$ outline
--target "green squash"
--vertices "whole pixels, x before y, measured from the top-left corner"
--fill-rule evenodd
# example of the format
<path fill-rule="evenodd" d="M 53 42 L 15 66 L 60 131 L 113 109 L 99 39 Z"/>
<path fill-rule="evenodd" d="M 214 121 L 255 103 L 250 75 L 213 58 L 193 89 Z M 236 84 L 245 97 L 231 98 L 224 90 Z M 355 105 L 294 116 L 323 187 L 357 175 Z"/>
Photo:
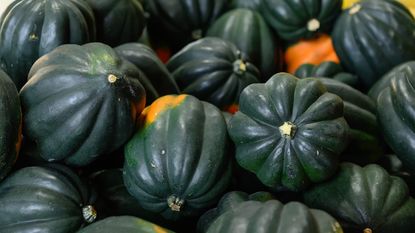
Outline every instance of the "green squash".
<path fill-rule="evenodd" d="M 310 0 L 304 1 L 282 0 L 262 0 L 261 8 L 261 12 L 265 19 L 279 35 L 282 39 L 290 41 L 297 41 L 301 39 L 308 39 L 314 37 L 320 33 L 328 33 L 332 28 L 335 21 L 342 11 L 342 0 Z"/>
<path fill-rule="evenodd" d="M 243 89 L 250 84 L 259 82 L 260 74 L 258 69 L 248 61 L 244 60 L 239 50 L 231 43 L 219 38 L 211 38 L 207 37 L 199 40 L 188 45 L 172 57 L 167 64 L 167 66 L 183 93 L 195 96 L 201 100 L 209 102 L 223 110 L 228 109 L 237 104 L 238 106 L 239 96 Z"/>
<path fill-rule="evenodd" d="M 147 210 L 160 215 L 164 218 L 176 220 L 200 214 L 206 209 L 215 204 L 229 185 L 231 178 L 231 159 L 228 155 L 228 138 L 225 120 L 218 108 L 208 103 L 201 101 L 190 95 L 170 95 L 159 98 L 143 111 L 140 120 L 142 126 L 125 147 L 124 182 L 130 194 L 134 196 L 142 207 Z"/>
<path fill-rule="evenodd" d="M 174 233 L 157 225 L 139 218 L 134 217 L 130 216 L 120 216 L 116 217 L 109 217 L 88 226 L 76 232 L 79 233 Z"/>
<path fill-rule="evenodd" d="M 402 179 L 394 176 L 390 176 L 382 167 L 373 164 L 362 167 L 349 163 L 343 163 L 339 172 L 334 178 L 324 183 L 317 185 L 304 193 L 305 202 L 308 206 L 324 210 L 339 220 L 340 224 L 346 232 L 351 233 L 389 233 L 393 232 L 406 233 L 412 233 L 415 228 L 415 200 L 409 196 L 408 187 Z"/>
<path fill-rule="evenodd" d="M 0 180 L 2 180 L 11 169 L 15 162 L 19 153 L 21 140 L 21 131 L 22 115 L 18 93 L 14 84 L 7 74 L 0 69 Z"/>
<path fill-rule="evenodd" d="M 308 64 L 303 64 L 295 71 L 294 75 L 300 78 L 317 77 L 324 77 L 333 79 L 342 82 L 351 86 L 359 89 L 360 85 L 359 80 L 357 76 L 350 73 L 344 72 L 344 71 L 340 64 L 334 62 L 328 61 L 327 62 L 323 62 L 318 65 Z"/>
<path fill-rule="evenodd" d="M 91 7 L 94 13 L 96 19 L 97 41 L 107 44 L 113 47 L 124 43 L 137 41 L 140 37 L 145 27 L 145 20 L 143 6 L 139 0 L 86 0 Z"/>
<path fill-rule="evenodd" d="M 96 218 L 97 214 L 91 205 L 92 197 L 90 192 L 77 175 L 69 169 L 65 167 L 57 165 L 50 165 L 47 167 L 27 167 L 16 171 L 0 183 L 0 231 L 10 233 L 34 232 L 51 233 L 73 233 L 84 225 L 91 222 Z"/>
<path fill-rule="evenodd" d="M 273 34 L 261 15 L 253 10 L 245 9 L 234 9 L 224 14 L 214 22 L 208 30 L 206 36 L 213 37 L 218 37 L 227 40 L 236 45 L 238 49 L 242 52 L 244 57 L 250 60 L 254 65 L 260 69 L 261 73 L 261 80 L 265 81 L 270 77 L 278 70 L 282 70 L 281 66 L 283 61 L 280 49 L 274 39 Z"/>
<path fill-rule="evenodd" d="M 144 108 L 145 100 L 145 92 L 139 80 L 141 73 L 129 62 L 120 58 L 111 47 L 100 43 L 90 43 L 82 46 L 76 45 L 63 45 L 38 60 L 31 69 L 28 82 L 21 90 L 20 94 L 24 118 L 24 134 L 26 138 L 36 144 L 36 152 L 44 159 L 48 161 L 61 161 L 74 166 L 83 166 L 93 161 L 96 157 L 105 153 L 109 153 L 122 146 L 133 135 L 136 119 Z"/>
<path fill-rule="evenodd" d="M 126 43 L 114 48 L 118 55 L 132 63 L 144 73 L 144 75 L 140 80 L 142 84 L 146 91 L 147 102 L 146 105 L 150 104 L 156 99 L 162 96 L 170 94 L 179 94 L 179 88 L 176 83 L 173 77 L 162 62 L 151 48 L 143 44 L 137 43 Z"/>
<path fill-rule="evenodd" d="M 230 0 L 229 7 L 231 9 L 241 8 L 245 8 L 257 11 L 259 12 L 260 8 L 260 5 L 262 0 Z"/>
<path fill-rule="evenodd" d="M 200 217 L 197 226 L 197 233 L 206 233 L 210 225 L 221 215 L 226 212 L 234 209 L 241 203 L 248 201 L 256 201 L 265 202 L 274 199 L 272 194 L 268 192 L 257 192 L 250 195 L 246 193 L 238 191 L 234 191 L 227 193 L 222 197 L 217 206 L 217 207 L 206 212 Z"/>
<path fill-rule="evenodd" d="M 243 90 L 240 99 L 240 110 L 231 118 L 228 129 L 231 137 L 236 146 L 236 159 L 239 165 L 252 172 L 256 173 L 257 177 L 266 185 L 277 189 L 284 187 L 293 191 L 299 191 L 304 189 L 312 183 L 321 182 L 331 177 L 337 171 L 340 153 L 348 146 L 348 137 L 349 127 L 343 116 L 343 100 L 336 95 L 329 93 L 323 83 L 317 79 L 299 79 L 287 73 L 278 73 L 264 84 L 252 84 Z"/>
<path fill-rule="evenodd" d="M 359 2 L 352 7 L 344 11 L 337 21 L 333 30 L 332 35 L 333 44 L 336 52 L 339 57 L 342 64 L 347 71 L 357 74 L 365 88 L 369 89 L 380 77 L 397 65 L 415 59 L 415 24 L 415 19 L 400 3 L 396 2 L 369 0 Z"/>
<path fill-rule="evenodd" d="M 29 71 L 33 63 L 41 56 L 51 51 L 58 46 L 64 44 L 83 44 L 95 40 L 95 22 L 92 10 L 84 0 L 17 0 L 9 5 L 0 21 L 0 66 L 10 77 L 16 85 L 18 90 L 26 83 Z"/>
<path fill-rule="evenodd" d="M 323 211 L 315 209 L 311 209 L 299 202 L 291 202 L 284 205 L 280 202 L 276 200 L 270 200 L 265 202 L 251 201 L 243 202 L 223 214 L 211 224 L 207 232 L 208 233 L 289 233 L 293 232 L 322 233 L 343 233 L 342 229 L 337 221 L 327 213 Z"/>
<path fill-rule="evenodd" d="M 377 99 L 377 111 L 380 127 L 380 128 L 387 143 L 406 166 L 413 172 L 415 172 L 415 113 L 414 109 L 415 95 L 415 76 L 413 73 L 404 71 L 405 72 L 396 72 L 390 80 L 390 84 L 380 93 Z"/>
<path fill-rule="evenodd" d="M 381 92 L 390 85 L 391 81 L 395 76 L 396 78 L 396 73 L 400 73 L 401 72 L 405 73 L 409 76 L 415 76 L 415 61 L 410 61 L 401 64 L 395 67 L 379 79 L 371 88 L 368 93 L 369 98 L 370 97 L 376 102 Z"/>

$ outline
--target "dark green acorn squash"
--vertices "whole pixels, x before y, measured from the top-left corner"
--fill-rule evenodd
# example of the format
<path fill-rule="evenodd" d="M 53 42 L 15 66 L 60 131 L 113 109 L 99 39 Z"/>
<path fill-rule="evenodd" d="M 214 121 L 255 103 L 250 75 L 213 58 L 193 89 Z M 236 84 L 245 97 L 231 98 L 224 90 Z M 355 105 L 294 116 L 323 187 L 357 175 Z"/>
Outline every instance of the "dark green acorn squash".
<path fill-rule="evenodd" d="M 79 177 L 68 168 L 57 165 L 50 165 L 47 167 L 27 167 L 16 171 L 5 179 L 0 185 L 0 231 L 6 233 L 29 233 L 33 232 L 52 233 L 73 233 L 87 223 L 93 222 L 97 215 L 92 205 L 91 193 L 81 181 Z"/>
<path fill-rule="evenodd" d="M 199 40 L 188 45 L 172 57 L 167 64 L 167 68 L 171 71 L 173 76 L 183 93 L 195 96 L 201 100 L 209 102 L 221 109 L 226 110 L 235 105 L 238 105 L 239 96 L 243 89 L 250 84 L 259 82 L 260 74 L 258 69 L 252 64 L 244 59 L 241 53 L 236 46 L 229 42 L 219 38 L 211 38 L 207 37 Z"/>
<path fill-rule="evenodd" d="M 348 233 L 389 233 L 393 232 L 406 233 L 413 233 L 415 228 L 415 200 L 409 196 L 408 187 L 402 179 L 394 176 L 390 176 L 382 167 L 373 164 L 362 167 L 349 163 L 343 163 L 339 172 L 334 178 L 324 183 L 315 186 L 304 194 L 305 202 L 308 206 L 321 209 L 326 211 L 338 220 L 343 229 Z"/>
<path fill-rule="evenodd" d="M 35 143 L 37 152 L 42 158 L 48 161 L 63 161 L 68 164 L 76 166 L 83 166 L 93 161 L 96 157 L 105 153 L 109 153 L 122 146 L 133 135 L 136 119 L 144 108 L 145 100 L 145 92 L 139 80 L 142 74 L 136 67 L 127 61 L 120 58 L 112 48 L 99 42 L 82 45 L 63 45 L 41 58 L 32 66 L 29 76 L 29 81 L 22 89 L 20 93 L 24 118 L 24 134 L 27 139 Z"/>
<path fill-rule="evenodd" d="M 333 79 L 342 82 L 351 86 L 355 88 L 359 88 L 360 84 L 359 85 L 359 80 L 357 76 L 350 73 L 345 72 L 340 64 L 330 61 L 326 61 L 328 62 L 323 62 L 318 65 L 308 64 L 303 64 L 295 71 L 294 75 L 300 78 L 317 77 L 324 77 Z"/>
<path fill-rule="evenodd" d="M 415 20 L 411 14 L 398 2 L 369 0 L 357 3 L 342 13 L 336 23 L 332 33 L 332 37 L 335 50 L 340 59 L 342 64 L 347 71 L 357 74 L 365 88 L 370 88 L 383 75 L 397 65 L 415 59 L 415 24 Z"/>
<path fill-rule="evenodd" d="M 289 233 L 293 232 L 310 233 L 343 233 L 342 229 L 339 224 L 335 219 L 325 212 L 317 209 L 311 209 L 299 202 L 291 202 L 284 205 L 280 202 L 276 200 L 270 200 L 265 202 L 251 201 L 243 202 L 223 214 L 211 224 L 207 232 L 210 233 Z"/>
<path fill-rule="evenodd" d="M 15 163 L 19 153 L 21 140 L 22 114 L 18 92 L 13 82 L 5 72 L 0 69 L 0 180 L 2 180 L 11 169 L 14 164 Z"/>
<path fill-rule="evenodd" d="M 151 104 L 154 100 L 162 96 L 170 94 L 179 94 L 179 89 L 175 81 L 170 73 L 162 62 L 151 48 L 143 44 L 137 43 L 127 43 L 114 48 L 118 55 L 134 64 L 138 68 L 145 74 L 141 79 L 141 83 L 144 87 L 146 91 L 147 105 Z"/>
<path fill-rule="evenodd" d="M 220 200 L 216 208 L 210 210 L 204 213 L 199 219 L 197 226 L 197 233 L 206 233 L 209 227 L 219 216 L 228 211 L 235 209 L 240 203 L 248 201 L 256 201 L 265 202 L 274 199 L 273 195 L 268 192 L 257 192 L 250 195 L 246 193 L 238 191 L 231 191 L 233 192 L 226 193 Z"/>
<path fill-rule="evenodd" d="M 157 225 L 139 218 L 134 217 L 130 216 L 120 216 L 116 217 L 109 217 L 88 226 L 76 232 L 79 233 L 174 233 Z"/>
<path fill-rule="evenodd" d="M 231 159 L 228 155 L 227 147 L 229 141 L 226 128 L 226 124 L 222 114 L 216 107 L 206 102 L 200 101 L 191 95 L 168 95 L 160 98 L 144 110 L 141 116 L 141 121 L 142 126 L 125 147 L 124 182 L 130 194 L 134 196 L 142 207 L 167 219 L 178 219 L 198 215 L 216 203 L 229 185 L 231 178 Z"/>
<path fill-rule="evenodd" d="M 141 35 L 145 26 L 145 20 L 143 7 L 140 0 L 86 0 L 91 7 L 94 13 L 96 21 L 97 41 L 107 44 L 113 47 L 124 43 L 137 41 Z"/>
<path fill-rule="evenodd" d="M 230 0 L 229 7 L 230 9 L 241 8 L 245 8 L 257 11 L 259 12 L 260 8 L 260 5 L 262 0 Z"/>
<path fill-rule="evenodd" d="M 240 99 L 240 110 L 231 118 L 228 129 L 231 137 L 236 146 L 236 158 L 238 163 L 247 170 L 254 172 L 265 185 L 279 189 L 283 187 L 293 191 L 303 190 L 311 183 L 321 182 L 331 177 L 337 170 L 340 153 L 348 146 L 348 136 L 349 128 L 343 116 L 343 100 L 336 95 L 329 93 L 323 83 L 317 79 L 299 79 L 287 73 L 278 73 L 264 84 L 252 84 L 243 90 Z"/>
<path fill-rule="evenodd" d="M 244 57 L 248 59 L 260 69 L 261 73 L 261 80 L 266 80 L 270 77 L 277 71 L 281 70 L 282 62 L 283 62 L 281 50 L 277 45 L 270 29 L 260 14 L 255 11 L 247 9 L 235 9 L 226 13 L 214 22 L 207 32 L 207 36 L 212 37 L 218 37 L 227 40 L 236 45 L 238 49 L 242 52 Z"/>
<path fill-rule="evenodd" d="M 301 39 L 308 39 L 313 37 L 320 33 L 329 33 L 335 21 L 342 11 L 342 0 L 303 0 L 299 1 L 287 0 L 262 0 L 261 8 L 261 12 L 265 19 L 279 35 L 282 39 L 290 41 L 297 41 Z"/>
<path fill-rule="evenodd" d="M 41 56 L 51 51 L 58 46 L 64 44 L 83 44 L 95 40 L 95 22 L 92 10 L 88 4 L 83 0 L 17 0 L 10 4 L 0 20 L 0 66 L 10 77 L 16 85 L 18 90 L 26 83 L 29 71 L 33 63 Z"/>

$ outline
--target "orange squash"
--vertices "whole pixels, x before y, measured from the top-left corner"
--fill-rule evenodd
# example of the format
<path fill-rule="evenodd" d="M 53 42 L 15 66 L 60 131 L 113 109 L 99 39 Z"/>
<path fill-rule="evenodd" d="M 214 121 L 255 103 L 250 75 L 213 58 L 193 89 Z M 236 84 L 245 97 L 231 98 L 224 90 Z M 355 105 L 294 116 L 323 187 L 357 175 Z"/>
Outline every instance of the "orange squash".
<path fill-rule="evenodd" d="M 297 68 L 303 64 L 307 63 L 317 65 L 325 61 L 331 61 L 337 63 L 341 63 L 334 49 L 332 42 L 331 37 L 325 34 L 323 34 L 318 37 L 313 39 L 307 40 L 302 40 L 291 46 L 286 50 L 285 57 L 285 61 L 287 65 L 287 71 L 293 74 Z"/>

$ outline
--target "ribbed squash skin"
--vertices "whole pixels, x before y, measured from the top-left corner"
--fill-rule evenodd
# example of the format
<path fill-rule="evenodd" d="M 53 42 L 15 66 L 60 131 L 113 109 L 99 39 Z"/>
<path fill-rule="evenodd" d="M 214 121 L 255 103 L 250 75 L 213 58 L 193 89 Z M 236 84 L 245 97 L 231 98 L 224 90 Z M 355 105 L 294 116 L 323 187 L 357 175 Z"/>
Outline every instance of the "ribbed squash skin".
<path fill-rule="evenodd" d="M 310 38 L 315 36 L 319 33 L 329 33 L 342 8 L 342 0 L 302 0 L 298 1 L 288 0 L 263 0 L 261 3 L 261 12 L 265 19 L 273 28 L 278 34 L 282 38 L 286 40 L 293 41 Z"/>
<path fill-rule="evenodd" d="M 210 233 L 287 233 L 296 232 L 319 233 L 343 233 L 342 229 L 337 221 L 327 213 L 323 211 L 309 208 L 303 204 L 298 202 L 290 202 L 285 205 L 276 200 L 270 200 L 265 202 L 251 201 L 243 202 L 223 214 L 215 221 L 211 225 L 207 232 Z"/>
<path fill-rule="evenodd" d="M 277 43 L 275 42 L 271 31 L 265 22 L 263 18 L 258 12 L 248 9 L 234 9 L 224 14 L 214 22 L 208 30 L 206 35 L 210 37 L 218 37 L 229 41 L 236 45 L 238 49 L 242 52 L 244 56 L 250 60 L 254 65 L 260 69 L 261 73 L 261 79 L 266 80 L 274 74 L 280 66 L 282 61 Z"/>
<path fill-rule="evenodd" d="M 137 41 L 142 33 L 145 26 L 145 20 L 143 7 L 141 4 L 140 0 L 86 0 L 93 10 L 96 19 L 97 41 L 107 44 L 113 47 L 124 43 Z"/>
<path fill-rule="evenodd" d="M 214 106 L 188 95 L 172 95 L 160 98 L 144 110 L 141 117 L 142 126 L 125 147 L 124 182 L 128 190 L 137 200 L 142 207 L 167 219 L 178 219 L 201 214 L 205 210 L 215 204 L 226 189 L 230 182 L 231 174 L 231 158 L 227 155 L 228 137 L 226 129 L 226 124 L 221 112 Z"/>
<path fill-rule="evenodd" d="M 167 64 L 167 68 L 171 71 L 173 76 L 183 93 L 195 96 L 201 100 L 209 102 L 223 110 L 239 103 L 239 96 L 243 89 L 250 84 L 259 82 L 260 76 L 259 70 L 251 63 L 243 59 L 240 51 L 231 43 L 219 38 L 204 38 L 188 45 L 172 57 Z"/>
<path fill-rule="evenodd" d="M 363 1 L 344 11 L 337 21 L 332 34 L 333 43 L 337 54 L 346 70 L 351 72 L 357 74 L 366 88 L 370 88 L 380 77 L 397 65 L 415 59 L 415 27 L 415 20 L 412 15 L 397 2 L 370 0 L 368 1 Z"/>
<path fill-rule="evenodd" d="M 399 72 L 398 70 L 390 80 L 390 84 L 380 93 L 377 99 L 377 111 L 381 130 L 387 143 L 402 161 L 404 165 L 413 171 L 415 171 L 415 114 L 414 104 L 415 100 L 415 74 L 408 72 Z"/>
<path fill-rule="evenodd" d="M 151 104 L 154 100 L 162 96 L 170 94 L 179 94 L 179 88 L 176 83 L 172 76 L 163 63 L 157 56 L 153 50 L 149 47 L 143 44 L 137 43 L 128 43 L 120 45 L 114 48 L 118 55 L 132 63 L 145 74 L 140 79 L 141 84 L 142 84 L 146 91 L 146 95 L 147 105 Z"/>
<path fill-rule="evenodd" d="M 18 93 L 14 84 L 7 74 L 0 69 L 0 180 L 2 180 L 11 169 L 17 158 L 19 152 L 21 139 L 21 131 L 22 115 Z"/>
<path fill-rule="evenodd" d="M 36 143 L 37 152 L 44 159 L 48 161 L 63 161 L 68 164 L 76 166 L 83 166 L 93 161 L 97 156 L 113 151 L 123 145 L 133 134 L 136 119 L 144 107 L 145 101 L 145 91 L 138 79 L 141 74 L 130 62 L 121 59 L 111 47 L 100 43 L 90 43 L 82 46 L 74 45 L 63 45 L 38 60 L 33 66 L 29 75 L 29 81 L 21 90 L 20 95 L 22 103 L 24 119 L 24 134 L 27 139 Z"/>
<path fill-rule="evenodd" d="M 326 211 L 339 221 L 345 232 L 355 233 L 370 232 L 363 230 L 368 229 L 375 233 L 389 233 L 393 232 L 410 233 L 415 229 L 415 222 L 410 220 L 415 219 L 415 200 L 409 196 L 408 187 L 402 179 L 394 176 L 390 176 L 382 167 L 373 164 L 362 167 L 349 163 L 343 163 L 339 172 L 334 178 L 324 183 L 318 185 L 306 192 L 304 196 L 306 204 L 313 208 L 318 208 Z"/>
<path fill-rule="evenodd" d="M 103 220 L 99 221 L 84 228 L 76 233 L 116 233 L 120 232 L 125 233 L 174 233 L 155 224 L 149 222 L 142 219 L 130 216 L 118 216 L 116 217 L 109 217 Z"/>
<path fill-rule="evenodd" d="M 18 170 L 6 178 L 0 185 L 0 231 L 6 233 L 30 233 L 34 232 L 51 233 L 73 233 L 86 223 L 83 213 L 83 207 L 90 205 L 90 192 L 77 175 L 67 168 L 62 166 L 48 165 L 51 167 L 28 167 Z"/>
<path fill-rule="evenodd" d="M 240 99 L 240 109 L 230 120 L 228 129 L 231 137 L 236 146 L 236 160 L 241 166 L 257 175 L 261 182 L 270 187 L 277 188 L 283 187 L 293 191 L 303 190 L 311 183 L 320 182 L 329 178 L 337 171 L 339 156 L 348 144 L 348 137 L 349 127 L 343 117 L 343 102 L 341 98 L 328 92 L 325 86 L 317 79 L 299 79 L 287 73 L 278 73 L 264 84 L 252 84 L 243 90 Z"/>
<path fill-rule="evenodd" d="M 5 70 L 16 85 L 18 90 L 26 83 L 29 71 L 33 63 L 41 56 L 51 51 L 60 45 L 65 44 L 82 44 L 93 41 L 96 33 L 94 16 L 92 10 L 87 3 L 83 0 L 15 0 L 7 9 L 0 21 L 0 67 Z"/>

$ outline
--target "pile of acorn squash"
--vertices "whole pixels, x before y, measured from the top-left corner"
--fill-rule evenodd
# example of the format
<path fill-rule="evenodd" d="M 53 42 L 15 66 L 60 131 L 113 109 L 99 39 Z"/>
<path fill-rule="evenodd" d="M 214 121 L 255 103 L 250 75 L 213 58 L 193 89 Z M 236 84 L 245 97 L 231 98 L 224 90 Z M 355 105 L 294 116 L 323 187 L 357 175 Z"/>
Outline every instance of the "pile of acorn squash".
<path fill-rule="evenodd" d="M 415 0 L 83 0 L 0 0 L 0 233 L 131 233 L 135 232 L 252 233 L 415 233 L 415 80 Z"/>

